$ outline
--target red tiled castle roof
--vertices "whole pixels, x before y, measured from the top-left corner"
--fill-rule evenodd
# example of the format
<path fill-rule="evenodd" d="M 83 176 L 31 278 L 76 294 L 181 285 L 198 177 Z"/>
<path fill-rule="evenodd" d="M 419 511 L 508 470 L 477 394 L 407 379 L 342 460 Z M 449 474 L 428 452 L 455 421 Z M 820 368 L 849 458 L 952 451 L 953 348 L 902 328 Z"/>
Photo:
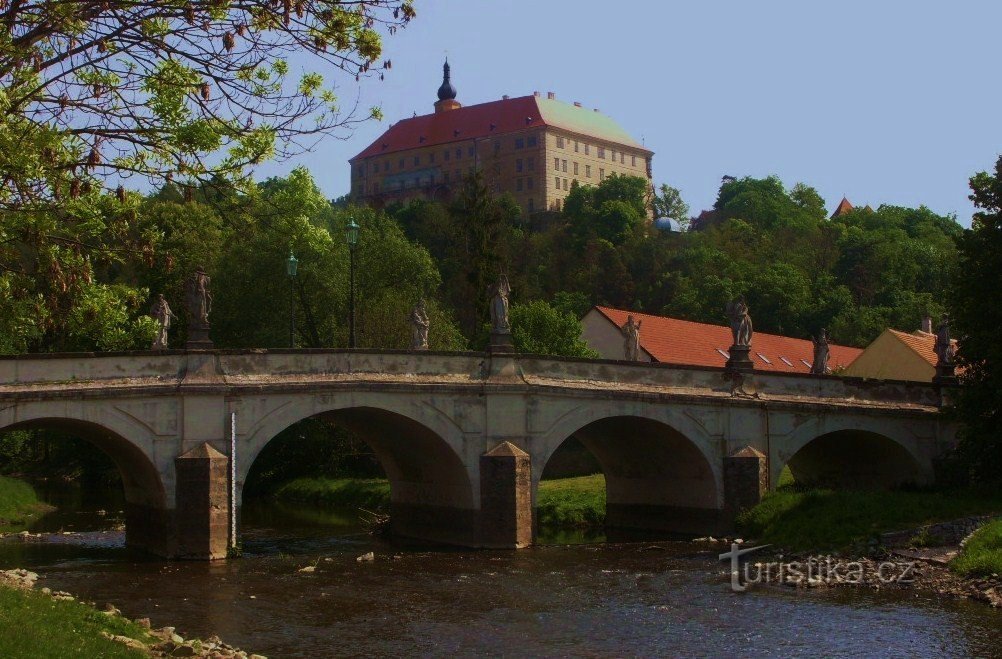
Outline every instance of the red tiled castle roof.
<path fill-rule="evenodd" d="M 640 333 L 640 345 L 655 361 L 674 364 L 719 367 L 724 366 L 727 358 L 718 351 L 727 352 L 732 342 L 731 329 L 727 327 L 596 306 L 599 312 L 619 327 L 624 326 L 629 315 L 642 322 Z M 810 365 L 813 359 L 813 341 L 757 332 L 753 336 L 750 356 L 757 370 L 779 372 L 810 372 Z M 863 349 L 831 344 L 829 367 L 833 369 L 847 366 L 861 353 Z"/>

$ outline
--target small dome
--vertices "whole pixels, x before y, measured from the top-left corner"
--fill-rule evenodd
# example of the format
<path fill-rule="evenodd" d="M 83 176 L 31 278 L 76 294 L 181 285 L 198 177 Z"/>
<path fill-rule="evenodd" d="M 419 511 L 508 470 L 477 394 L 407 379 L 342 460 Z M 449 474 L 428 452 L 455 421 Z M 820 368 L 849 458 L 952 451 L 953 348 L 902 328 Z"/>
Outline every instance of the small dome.
<path fill-rule="evenodd" d="M 454 100 L 457 95 L 457 89 L 451 84 L 450 77 L 450 67 L 446 59 L 443 69 L 443 82 L 438 91 L 438 98 L 443 101 L 448 100 Z"/>
<path fill-rule="evenodd" d="M 662 217 L 655 220 L 653 224 L 655 228 L 662 231 L 669 232 L 673 231 L 672 219 L 667 217 Z"/>

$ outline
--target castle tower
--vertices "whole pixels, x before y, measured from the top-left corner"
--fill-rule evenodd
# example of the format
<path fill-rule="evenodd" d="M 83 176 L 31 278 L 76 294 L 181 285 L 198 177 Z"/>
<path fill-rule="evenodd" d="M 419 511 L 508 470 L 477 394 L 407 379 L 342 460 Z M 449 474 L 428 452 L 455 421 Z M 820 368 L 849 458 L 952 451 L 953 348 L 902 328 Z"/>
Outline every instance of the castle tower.
<path fill-rule="evenodd" d="M 456 88 L 452 84 L 450 78 L 450 66 L 446 58 L 443 68 L 443 82 L 438 91 L 438 100 L 434 105 L 436 113 L 458 109 L 463 106 L 456 100 L 457 92 Z"/>

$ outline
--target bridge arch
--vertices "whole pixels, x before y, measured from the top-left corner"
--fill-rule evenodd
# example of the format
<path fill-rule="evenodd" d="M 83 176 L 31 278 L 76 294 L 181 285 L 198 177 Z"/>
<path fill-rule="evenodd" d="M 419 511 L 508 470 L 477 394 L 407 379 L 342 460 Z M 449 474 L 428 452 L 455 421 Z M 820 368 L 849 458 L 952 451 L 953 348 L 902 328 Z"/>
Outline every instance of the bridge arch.
<path fill-rule="evenodd" d="M 780 450 L 775 452 L 771 467 L 771 483 L 777 483 L 783 468 L 788 465 L 795 479 L 801 484 L 846 488 L 883 489 L 908 484 L 925 484 L 932 480 L 931 457 L 918 439 L 899 424 L 880 423 L 858 418 L 843 420 L 822 417 L 798 430 L 780 444 Z"/>
<path fill-rule="evenodd" d="M 667 408 L 655 409 L 626 405 L 596 405 L 584 407 L 567 414 L 533 444 L 533 499 L 536 500 L 539 480 L 556 450 L 571 437 L 575 437 L 593 454 L 605 474 L 607 502 L 606 525 L 612 527 L 691 533 L 715 532 L 720 527 L 723 494 L 720 456 L 714 442 L 699 425 L 683 414 Z"/>
<path fill-rule="evenodd" d="M 161 554 L 170 554 L 172 514 L 166 483 L 161 471 L 154 462 L 152 441 L 144 434 L 145 428 L 122 417 L 106 414 L 96 421 L 85 414 L 58 413 L 35 406 L 19 406 L 16 414 L 0 414 L 0 432 L 43 429 L 60 431 L 79 437 L 105 454 L 116 466 L 122 481 L 126 504 L 126 545 Z"/>
<path fill-rule="evenodd" d="M 464 458 L 462 434 L 454 423 L 433 407 L 420 402 L 395 400 L 392 396 L 353 396 L 337 401 L 325 396 L 290 398 L 251 426 L 237 454 L 238 502 L 242 496 L 242 489 L 253 464 L 265 446 L 283 431 L 308 418 L 321 417 L 349 430 L 374 451 L 390 482 L 392 531 L 398 535 L 441 542 L 467 542 L 475 532 L 475 518 L 479 502 L 474 489 L 479 487 L 478 472 L 472 472 Z"/>

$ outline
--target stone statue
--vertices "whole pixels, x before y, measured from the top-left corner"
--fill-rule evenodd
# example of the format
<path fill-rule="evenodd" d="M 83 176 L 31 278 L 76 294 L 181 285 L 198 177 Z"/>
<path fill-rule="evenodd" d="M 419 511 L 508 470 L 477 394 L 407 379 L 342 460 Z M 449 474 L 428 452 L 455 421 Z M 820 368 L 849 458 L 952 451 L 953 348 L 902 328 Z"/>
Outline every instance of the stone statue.
<path fill-rule="evenodd" d="M 412 329 L 412 333 L 411 350 L 429 350 L 428 337 L 430 322 L 426 311 L 424 299 L 421 299 L 412 311 L 410 321 Z"/>
<path fill-rule="evenodd" d="M 186 304 L 189 322 L 189 328 L 207 330 L 209 326 L 209 316 L 211 312 L 212 298 L 210 287 L 211 280 L 202 267 L 198 267 L 195 272 L 186 283 Z"/>
<path fill-rule="evenodd" d="M 813 353 L 813 360 L 811 370 L 811 374 L 827 374 L 829 371 L 828 365 L 830 357 L 829 338 L 825 328 L 821 328 L 819 335 L 812 338 L 814 348 Z"/>
<path fill-rule="evenodd" d="M 729 320 L 733 338 L 733 346 L 750 347 L 752 342 L 753 328 L 748 306 L 743 296 L 739 296 L 727 304 L 726 310 L 726 314 Z"/>
<path fill-rule="evenodd" d="M 498 282 L 492 287 L 492 298 L 490 310 L 490 316 L 492 332 L 499 334 L 510 334 L 509 307 L 509 296 L 511 291 L 510 284 L 506 275 L 502 272 L 499 276 Z"/>
<path fill-rule="evenodd" d="M 152 350 L 162 350 L 167 349 L 168 330 L 170 329 L 171 323 L 175 317 L 163 294 L 158 294 L 150 309 L 150 315 L 156 322 L 158 327 L 156 336 L 152 344 Z"/>
<path fill-rule="evenodd" d="M 934 346 L 934 350 L 938 358 L 937 369 L 949 369 L 951 375 L 953 372 L 956 349 L 951 340 L 949 325 L 949 316 L 944 314 L 936 331 L 936 338 Z"/>
<path fill-rule="evenodd" d="M 633 315 L 629 315 L 626 324 L 621 328 L 624 338 L 624 358 L 628 361 L 638 361 L 640 357 L 640 328 L 642 321 L 635 321 Z"/>

